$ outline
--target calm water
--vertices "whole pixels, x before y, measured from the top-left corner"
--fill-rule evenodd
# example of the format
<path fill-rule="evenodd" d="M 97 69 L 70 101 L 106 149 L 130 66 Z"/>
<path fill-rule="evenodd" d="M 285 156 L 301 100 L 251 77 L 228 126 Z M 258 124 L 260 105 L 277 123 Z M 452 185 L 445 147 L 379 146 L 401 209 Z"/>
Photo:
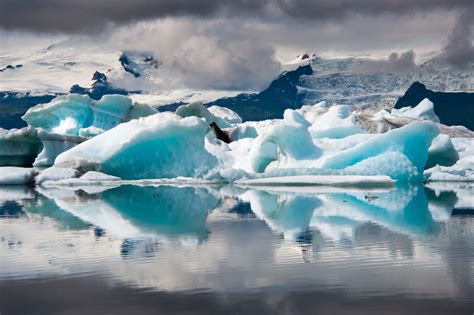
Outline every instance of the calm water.
<path fill-rule="evenodd" d="M 270 313 L 275 314 L 399 314 L 474 314 L 474 188 L 462 185 L 441 185 L 431 187 L 411 186 L 388 190 L 372 190 L 290 187 L 249 188 L 229 186 L 165 186 L 151 187 L 123 186 L 109 189 L 91 188 L 85 190 L 33 189 L 22 187 L 0 188 L 0 314 L 193 314 L 197 313 L 254 314 Z"/>

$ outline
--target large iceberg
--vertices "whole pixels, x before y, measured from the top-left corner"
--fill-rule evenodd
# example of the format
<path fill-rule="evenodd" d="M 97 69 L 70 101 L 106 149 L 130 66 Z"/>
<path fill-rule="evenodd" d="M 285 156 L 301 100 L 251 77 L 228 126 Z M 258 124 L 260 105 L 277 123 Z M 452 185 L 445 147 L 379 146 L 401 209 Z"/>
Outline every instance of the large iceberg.
<path fill-rule="evenodd" d="M 158 114 L 121 124 L 63 153 L 56 158 L 56 164 L 69 164 L 73 163 L 93 165 L 97 165 L 98 169 L 108 174 L 120 177 L 124 179 L 173 178 L 178 176 L 197 178 L 202 178 L 210 176 L 212 171 L 218 164 L 218 160 L 205 149 L 205 136 L 210 130 L 209 126 L 202 120 L 196 117 L 183 118 L 172 113 L 158 113 Z"/>

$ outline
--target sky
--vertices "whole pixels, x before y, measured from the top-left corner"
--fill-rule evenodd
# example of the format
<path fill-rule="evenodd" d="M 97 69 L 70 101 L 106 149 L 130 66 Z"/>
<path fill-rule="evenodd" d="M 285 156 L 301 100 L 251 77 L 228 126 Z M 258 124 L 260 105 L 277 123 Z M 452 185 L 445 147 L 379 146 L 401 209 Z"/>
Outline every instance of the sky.
<path fill-rule="evenodd" d="M 193 87 L 230 88 L 260 87 L 281 71 L 281 63 L 303 52 L 314 52 L 324 57 L 363 56 L 373 58 L 373 62 L 359 70 L 363 72 L 382 70 L 396 71 L 412 69 L 427 53 L 439 53 L 454 68 L 462 68 L 474 61 L 473 31 L 474 0 L 321 0 L 317 1 L 295 0 L 109 0 L 0 0 L 0 50 L 15 49 L 29 43 L 65 39 L 71 45 L 89 45 L 106 50 L 144 50 L 152 52 L 176 78 Z"/>

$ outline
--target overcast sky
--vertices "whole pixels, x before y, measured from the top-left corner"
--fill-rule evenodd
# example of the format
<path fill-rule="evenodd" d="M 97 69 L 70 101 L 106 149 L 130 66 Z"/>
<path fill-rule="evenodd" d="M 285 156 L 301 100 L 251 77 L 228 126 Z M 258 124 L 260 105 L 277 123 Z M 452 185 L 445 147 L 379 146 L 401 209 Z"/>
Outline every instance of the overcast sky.
<path fill-rule="evenodd" d="M 72 43 L 76 39 L 112 49 L 134 49 L 151 51 L 192 85 L 199 85 L 202 77 L 213 77 L 212 82 L 204 82 L 218 88 L 224 77 L 227 85 L 245 88 L 242 84 L 252 86 L 261 84 L 280 70 L 279 62 L 293 57 L 300 52 L 309 51 L 325 56 L 361 55 L 379 59 L 362 71 L 401 69 L 408 69 L 427 52 L 440 52 L 453 67 L 462 67 L 474 61 L 473 32 L 474 0 L 468 0 L 288 0 L 107 0 L 0 0 L 0 51 L 17 45 L 27 38 L 29 42 L 68 37 Z"/>

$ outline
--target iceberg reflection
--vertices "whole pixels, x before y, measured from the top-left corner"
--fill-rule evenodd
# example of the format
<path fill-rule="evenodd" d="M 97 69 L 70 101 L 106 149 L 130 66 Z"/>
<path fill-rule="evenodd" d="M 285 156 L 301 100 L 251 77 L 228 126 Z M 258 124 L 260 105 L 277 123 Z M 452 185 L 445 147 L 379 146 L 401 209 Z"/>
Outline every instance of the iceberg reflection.
<path fill-rule="evenodd" d="M 218 198 L 206 189 L 202 188 L 164 186 L 150 187 L 131 186 L 126 185 L 94 194 L 90 194 L 79 191 L 63 194 L 52 193 L 49 197 L 54 199 L 55 204 L 62 209 L 85 222 L 92 224 L 119 238 L 141 238 L 157 236 L 171 237 L 176 236 L 190 236 L 201 242 L 207 237 L 206 220 L 208 212 L 218 204 Z"/>
<path fill-rule="evenodd" d="M 472 288 L 472 274 L 458 271 L 457 266 L 467 269 L 472 258 L 472 218 L 453 217 L 450 212 L 460 204 L 463 208 L 474 208 L 472 189 L 428 188 L 421 186 L 409 186 L 388 190 L 365 190 L 316 187 L 262 187 L 252 188 L 227 185 L 187 186 L 162 185 L 150 187 L 130 186 L 84 188 L 73 187 L 69 190 L 8 188 L 0 189 L 0 204 L 15 202 L 24 214 L 19 218 L 8 216 L 0 220 L 0 255 L 0 280 L 7 278 L 37 278 L 47 275 L 60 276 L 82 274 L 101 275 L 115 284 L 169 291 L 188 290 L 245 291 L 254 288 L 282 287 L 290 289 L 301 287 L 329 289 L 341 287 L 355 293 L 398 292 L 452 296 L 455 287 Z"/>
<path fill-rule="evenodd" d="M 353 239 L 355 229 L 368 221 L 393 231 L 409 235 L 426 235 L 436 233 L 439 228 L 439 222 L 449 220 L 452 211 L 458 201 L 465 207 L 466 199 L 459 201 L 455 192 L 448 190 L 438 191 L 422 186 L 404 186 L 393 189 L 370 191 L 352 189 L 344 192 L 339 190 L 328 190 L 322 187 L 269 187 L 247 188 L 231 186 L 177 186 L 167 185 L 146 187 L 129 185 L 110 188 L 88 188 L 89 194 L 82 190 L 41 189 L 38 193 L 30 189 L 20 188 L 0 188 L 0 200 L 3 211 L 16 210 L 51 218 L 58 222 L 59 226 L 68 229 L 88 229 L 92 225 L 97 231 L 97 237 L 107 233 L 123 239 L 133 239 L 159 236 L 168 238 L 177 237 L 193 239 L 199 243 L 207 238 L 208 232 L 206 225 L 208 214 L 216 211 L 231 213 L 245 210 L 264 222 L 275 233 L 280 234 L 287 240 L 307 239 L 309 231 L 317 231 L 327 240 Z M 12 208 L 12 201 L 19 204 Z"/>

